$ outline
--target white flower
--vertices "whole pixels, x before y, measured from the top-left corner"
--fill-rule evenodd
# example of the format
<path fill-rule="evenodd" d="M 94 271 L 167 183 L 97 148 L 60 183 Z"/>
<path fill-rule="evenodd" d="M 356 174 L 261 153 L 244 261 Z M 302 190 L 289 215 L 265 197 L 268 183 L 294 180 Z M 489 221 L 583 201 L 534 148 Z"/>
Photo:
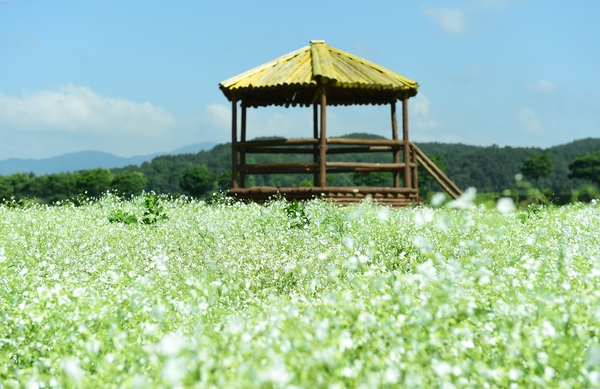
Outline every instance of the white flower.
<path fill-rule="evenodd" d="M 437 192 L 431 199 L 431 204 L 433 207 L 437 207 L 439 206 L 445 201 L 446 197 L 444 193 Z"/>
<path fill-rule="evenodd" d="M 517 380 L 522 376 L 523 372 L 520 370 L 519 369 L 511 368 L 509 371 L 509 377 L 512 381 L 516 381 Z"/>
<path fill-rule="evenodd" d="M 79 365 L 79 360 L 75 358 L 69 358 L 62 361 L 61 366 L 67 376 L 77 383 L 80 382 L 84 375 L 83 371 Z"/>
<path fill-rule="evenodd" d="M 421 236 L 416 236 L 413 240 L 413 244 L 421 250 L 421 252 L 425 253 L 430 252 L 433 250 L 433 245 L 429 239 L 425 237 Z"/>
<path fill-rule="evenodd" d="M 342 242 L 347 249 L 351 250 L 353 247 L 353 239 L 350 237 L 344 237 L 342 240 Z"/>
<path fill-rule="evenodd" d="M 390 217 L 390 209 L 387 207 L 382 207 L 377 216 L 379 220 L 384 221 L 388 221 Z"/>
<path fill-rule="evenodd" d="M 424 208 L 421 212 L 417 212 L 414 217 L 415 224 L 419 227 L 420 227 L 430 222 L 434 219 L 434 210 L 430 208 Z"/>
<path fill-rule="evenodd" d="M 444 377 L 452 373 L 452 366 L 446 362 L 444 361 L 439 361 L 433 358 L 432 363 L 432 367 L 436 374 L 440 376 L 440 377 Z"/>
<path fill-rule="evenodd" d="M 340 351 L 343 351 L 347 349 L 352 349 L 354 346 L 354 342 L 350 335 L 347 331 L 343 331 L 340 337 Z"/>
<path fill-rule="evenodd" d="M 186 338 L 179 334 L 175 333 L 169 333 L 162 338 L 158 345 L 158 350 L 163 354 L 172 356 L 177 354 L 185 347 L 188 342 Z"/>
<path fill-rule="evenodd" d="M 399 381 L 400 377 L 400 373 L 398 369 L 394 367 L 390 366 L 389 366 L 384 373 L 384 375 L 383 379 L 385 383 L 390 384 L 395 384 Z"/>
<path fill-rule="evenodd" d="M 273 382 L 278 387 L 284 387 L 292 380 L 294 375 L 288 371 L 284 363 L 280 361 L 277 361 L 266 371 L 261 374 L 262 380 L 268 382 Z"/>
<path fill-rule="evenodd" d="M 168 382 L 172 384 L 179 384 L 185 376 L 186 372 L 185 368 L 186 364 L 185 360 L 177 358 L 173 359 L 169 359 L 165 365 L 163 369 L 162 374 L 163 378 Z"/>
<path fill-rule="evenodd" d="M 426 262 L 422 263 L 417 266 L 417 272 L 428 278 L 434 278 L 436 275 L 436 269 L 433 264 L 431 260 L 427 260 Z"/>
<path fill-rule="evenodd" d="M 509 197 L 502 197 L 497 201 L 496 208 L 497 210 L 502 213 L 510 213 L 514 211 L 515 209 L 515 204 L 513 199 Z"/>
<path fill-rule="evenodd" d="M 449 203 L 448 206 L 452 208 L 467 209 L 471 207 L 476 196 L 476 188 L 471 187 L 466 189 L 464 193 L 457 199 Z"/>

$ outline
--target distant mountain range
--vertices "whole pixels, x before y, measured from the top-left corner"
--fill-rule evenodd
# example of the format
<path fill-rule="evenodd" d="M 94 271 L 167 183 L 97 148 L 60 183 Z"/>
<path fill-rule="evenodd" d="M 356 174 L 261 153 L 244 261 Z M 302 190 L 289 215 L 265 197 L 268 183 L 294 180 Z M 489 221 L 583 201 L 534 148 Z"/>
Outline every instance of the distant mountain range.
<path fill-rule="evenodd" d="M 10 175 L 24 172 L 28 173 L 32 172 L 36 175 L 41 175 L 65 172 L 70 172 L 90 169 L 101 168 L 111 169 L 134 165 L 138 166 L 145 162 L 150 162 L 153 158 L 164 155 L 194 154 L 204 150 L 210 150 L 217 144 L 210 142 L 204 142 L 186 146 L 169 152 L 161 152 L 148 155 L 128 157 L 119 157 L 109 153 L 97 151 L 83 151 L 74 153 L 70 153 L 55 157 L 44 159 L 25 159 L 13 158 L 0 161 L 0 175 Z"/>

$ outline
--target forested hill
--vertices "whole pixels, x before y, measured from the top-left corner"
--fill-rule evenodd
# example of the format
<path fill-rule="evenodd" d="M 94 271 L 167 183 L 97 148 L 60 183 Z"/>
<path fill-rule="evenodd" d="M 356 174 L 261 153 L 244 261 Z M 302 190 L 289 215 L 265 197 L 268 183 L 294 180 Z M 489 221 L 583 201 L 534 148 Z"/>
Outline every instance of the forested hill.
<path fill-rule="evenodd" d="M 600 138 L 588 138 L 546 149 L 496 146 L 484 147 L 459 144 L 431 143 L 416 143 L 428 156 L 440 156 L 446 168 L 446 174 L 461 188 L 476 187 L 479 192 L 500 192 L 506 189 L 515 187 L 515 174 L 519 173 L 525 160 L 537 154 L 548 153 L 553 163 L 553 173 L 548 177 L 540 179 L 539 184 L 541 188 L 551 188 L 556 194 L 567 193 L 587 182 L 568 178 L 569 171 L 568 165 L 576 156 L 586 152 L 600 150 Z M 148 180 L 146 190 L 168 193 L 182 192 L 179 186 L 179 182 L 185 171 L 194 165 L 205 165 L 214 175 L 221 176 L 231 170 L 231 144 L 216 145 L 212 150 L 174 156 L 161 156 L 141 165 L 111 170 L 115 173 L 138 171 L 143 173 Z M 268 185 L 279 186 L 298 185 L 302 180 L 311 179 L 309 175 L 267 175 L 250 177 L 248 184 L 253 185 Z M 332 156 L 332 160 L 383 162 L 391 162 L 391 155 L 379 154 Z M 260 155 L 247 155 L 247 163 L 259 163 L 303 160 L 306 156 Z M 336 185 L 353 185 L 350 174 L 340 175 L 333 176 Z M 347 137 L 381 138 L 377 136 L 366 134 L 351 134 Z"/>
<path fill-rule="evenodd" d="M 440 156 L 446 167 L 446 173 L 460 188 L 475 187 L 481 192 L 499 192 L 507 188 L 513 188 L 515 181 L 514 174 L 519 173 L 525 160 L 537 154 L 544 153 L 548 154 L 553 164 L 553 171 L 548 177 L 539 179 L 540 188 L 550 188 L 557 194 L 566 193 L 586 182 L 581 180 L 573 180 L 568 178 L 569 171 L 568 164 L 577 156 L 583 153 L 600 150 L 600 138 L 588 138 L 545 149 L 536 148 L 502 147 L 492 146 L 488 147 L 472 146 L 460 144 L 428 143 L 417 143 L 417 146 L 427 154 Z"/>
<path fill-rule="evenodd" d="M 20 173 L 9 176 L 0 176 L 0 202 L 13 199 L 34 198 L 44 202 L 52 202 L 72 198 L 82 193 L 92 196 L 98 196 L 112 188 L 124 194 L 137 194 L 144 190 L 159 193 L 187 193 L 179 186 L 185 173 L 196 165 L 204 165 L 209 171 L 204 173 L 209 183 L 214 183 L 213 189 L 228 189 L 231 181 L 231 144 L 220 144 L 211 149 L 196 153 L 160 156 L 142 164 L 109 170 L 97 169 L 38 176 L 32 173 Z M 481 193 L 496 193 L 515 188 L 515 175 L 521 171 L 524 161 L 541 153 L 547 154 L 552 162 L 552 174 L 539 180 L 539 188 L 549 188 L 557 195 L 570 193 L 588 182 L 568 178 L 568 165 L 579 155 L 587 152 L 600 150 L 600 139 L 589 138 L 546 149 L 503 147 L 482 147 L 459 144 L 427 143 L 416 143 L 420 148 L 433 159 L 460 188 L 475 187 Z M 327 175 L 327 184 L 334 186 L 392 186 L 392 177 L 390 173 L 346 173 Z M 292 175 L 278 174 L 274 175 L 252 175 L 247 177 L 247 186 L 262 185 L 281 187 L 286 186 L 312 185 L 312 174 L 302 174 Z M 246 154 L 246 163 L 312 162 L 312 155 Z M 335 154 L 328 156 L 328 160 L 350 162 L 392 162 L 392 153 L 371 153 L 367 154 Z M 423 196 L 429 190 L 440 190 L 428 177 L 424 171 L 419 171 L 419 186 Z M 382 138 L 373 135 L 363 134 L 351 134 L 346 137 L 361 138 Z M 199 182 L 196 177 L 189 182 Z"/>

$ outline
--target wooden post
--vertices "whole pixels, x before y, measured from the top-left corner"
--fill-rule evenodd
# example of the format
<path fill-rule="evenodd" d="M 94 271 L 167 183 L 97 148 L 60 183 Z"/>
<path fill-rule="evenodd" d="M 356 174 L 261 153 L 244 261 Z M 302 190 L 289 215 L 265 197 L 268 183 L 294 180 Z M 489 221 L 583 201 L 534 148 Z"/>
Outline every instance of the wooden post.
<path fill-rule="evenodd" d="M 246 142 L 246 105 L 242 102 L 242 106 L 241 104 L 242 109 L 241 124 L 241 142 Z M 240 172 L 240 186 L 244 189 L 246 186 L 246 172 Z M 240 150 L 240 165 L 246 165 L 246 154 L 244 150 Z"/>
<path fill-rule="evenodd" d="M 232 101 L 232 185 L 231 183 L 233 189 L 238 188 L 237 169 L 237 164 L 238 166 L 237 159 L 237 100 L 234 98 Z"/>
<path fill-rule="evenodd" d="M 313 105 L 313 135 L 314 139 L 319 139 L 319 133 L 318 110 L 318 103 L 315 101 Z M 319 157 L 319 152 L 318 145 L 313 145 L 313 162 L 317 164 Z M 313 177 L 313 186 L 317 186 L 319 182 L 319 172 L 315 170 Z"/>
<path fill-rule="evenodd" d="M 411 173 L 409 165 L 410 161 L 409 141 L 408 128 L 408 93 L 404 93 L 402 100 L 402 108 L 403 130 L 404 150 L 404 161 L 405 165 L 404 172 L 404 188 L 411 188 Z"/>
<path fill-rule="evenodd" d="M 413 188 L 417 189 L 417 198 L 418 196 L 418 168 L 417 153 L 411 143 L 411 148 L 412 162 L 413 162 L 415 166 L 413 169 Z"/>
<path fill-rule="evenodd" d="M 398 130 L 396 110 L 396 100 L 394 99 L 391 104 L 391 108 L 392 130 L 393 140 L 398 140 Z M 397 189 L 400 185 L 400 171 L 393 171 L 393 186 Z M 393 154 L 393 163 L 400 163 L 399 156 L 399 149 L 394 149 Z"/>
<path fill-rule="evenodd" d="M 319 187 L 326 187 L 326 152 L 327 148 L 326 139 L 326 91 L 325 84 L 321 84 L 321 91 L 320 102 L 321 108 L 320 125 L 321 129 L 320 133 L 319 156 Z"/>

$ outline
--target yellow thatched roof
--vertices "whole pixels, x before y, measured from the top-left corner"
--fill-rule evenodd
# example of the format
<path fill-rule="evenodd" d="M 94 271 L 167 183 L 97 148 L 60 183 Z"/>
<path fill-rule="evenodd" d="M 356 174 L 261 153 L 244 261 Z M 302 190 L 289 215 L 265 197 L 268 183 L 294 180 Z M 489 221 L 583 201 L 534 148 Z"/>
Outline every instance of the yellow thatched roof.
<path fill-rule="evenodd" d="M 378 104 L 387 104 L 406 93 L 410 97 L 416 95 L 418 86 L 417 82 L 366 60 L 330 46 L 326 45 L 324 41 L 311 41 L 311 45 L 285 55 L 220 83 L 220 88 L 229 100 L 241 98 L 247 106 L 292 105 L 308 106 L 317 98 L 319 84 L 326 85 L 327 105 Z"/>

